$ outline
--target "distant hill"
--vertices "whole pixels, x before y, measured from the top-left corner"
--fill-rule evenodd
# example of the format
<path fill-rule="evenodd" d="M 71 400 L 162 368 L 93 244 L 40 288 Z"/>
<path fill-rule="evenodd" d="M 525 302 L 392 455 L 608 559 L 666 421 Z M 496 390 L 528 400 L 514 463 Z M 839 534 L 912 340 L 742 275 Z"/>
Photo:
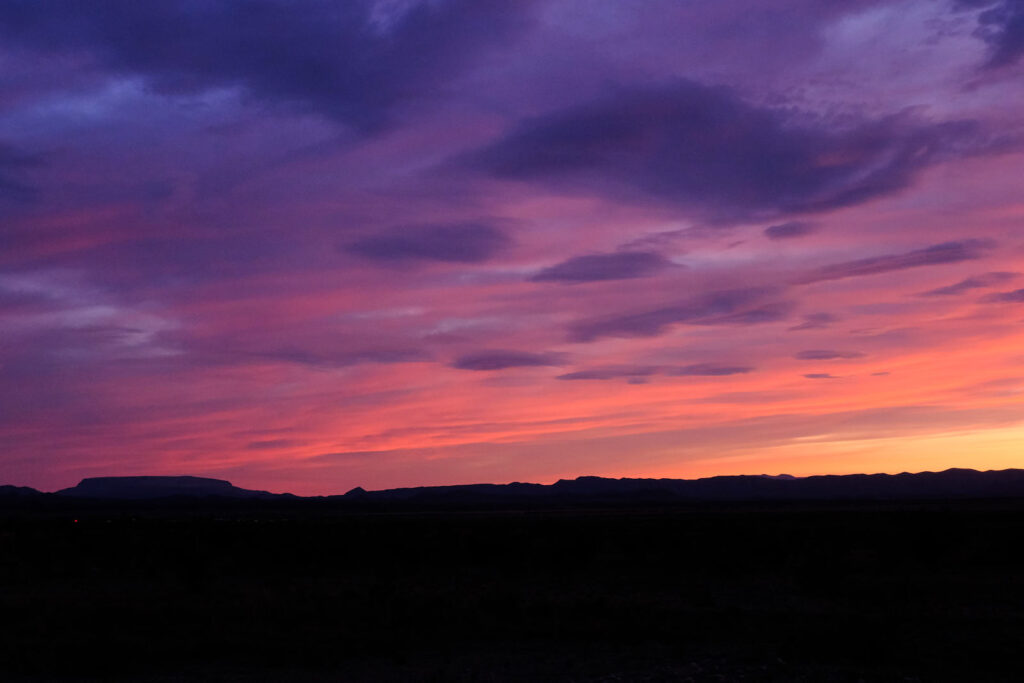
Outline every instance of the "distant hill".
<path fill-rule="evenodd" d="M 547 485 L 529 483 L 479 484 L 401 488 L 371 491 L 357 487 L 342 495 L 305 497 L 239 488 L 224 480 L 189 476 L 86 477 L 77 486 L 45 494 L 27 487 L 0 486 L 0 500 L 8 507 L 40 501 L 150 501 L 169 500 L 286 501 L 346 507 L 417 507 L 472 506 L 631 505 L 716 502 L 857 501 L 948 500 L 1024 498 L 1024 469 L 989 471 L 951 469 L 940 472 L 834 475 L 804 477 L 756 475 L 724 476 L 691 480 L 679 479 L 608 478 L 584 476 Z"/>
<path fill-rule="evenodd" d="M 131 476 L 129 477 L 100 477 L 83 479 L 77 486 L 57 491 L 55 495 L 68 497 L 113 500 L 148 500 L 177 497 L 198 498 L 264 499 L 275 499 L 284 496 L 292 498 L 291 494 L 275 494 L 264 491 L 249 490 L 233 486 L 230 482 L 217 479 L 189 476 Z"/>
<path fill-rule="evenodd" d="M 34 499 L 47 495 L 37 490 L 29 487 L 25 487 L 8 485 L 0 485 L 0 500 Z"/>
<path fill-rule="evenodd" d="M 941 472 L 882 474 L 831 475 L 804 477 L 755 475 L 723 476 L 692 480 L 674 479 L 608 478 L 584 476 L 571 480 L 560 480 L 551 485 L 516 483 L 504 485 L 485 484 L 406 488 L 372 491 L 357 488 L 345 494 L 344 498 L 358 501 L 480 504 L 517 501 L 582 503 L 621 502 L 702 502 L 870 500 L 908 500 L 1024 497 L 1024 470 L 1016 469 L 983 472 L 967 469 L 951 469 Z"/>

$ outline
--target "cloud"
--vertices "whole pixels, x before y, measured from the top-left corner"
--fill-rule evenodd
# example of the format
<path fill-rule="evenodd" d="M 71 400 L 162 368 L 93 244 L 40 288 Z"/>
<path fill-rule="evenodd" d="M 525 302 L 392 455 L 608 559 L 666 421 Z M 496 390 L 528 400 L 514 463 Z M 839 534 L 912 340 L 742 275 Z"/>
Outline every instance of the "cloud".
<path fill-rule="evenodd" d="M 19 177 L 25 169 L 38 163 L 38 159 L 23 153 L 10 145 L 0 142 L 0 199 L 4 199 L 22 202 L 35 198 L 35 190 L 30 186 L 24 183 Z"/>
<path fill-rule="evenodd" d="M 1008 272 L 991 272 L 980 275 L 969 277 L 952 285 L 931 290 L 921 293 L 920 296 L 952 296 L 961 294 L 974 289 L 991 287 L 1008 281 L 1017 277 L 1020 273 Z"/>
<path fill-rule="evenodd" d="M 804 221 L 793 221 L 770 226 L 764 229 L 764 233 L 769 239 L 776 240 L 781 240 L 802 237 L 816 232 L 819 228 L 818 224 Z"/>
<path fill-rule="evenodd" d="M 673 324 L 682 323 L 701 325 L 729 324 L 746 325 L 778 321 L 788 315 L 791 305 L 787 302 L 760 303 L 763 299 L 776 293 L 771 289 L 752 288 L 714 292 L 676 305 L 638 312 L 580 321 L 570 327 L 569 339 L 578 342 L 589 342 L 604 337 L 648 337 L 660 334 Z"/>
<path fill-rule="evenodd" d="M 804 322 L 798 325 L 789 328 L 789 331 L 800 331 L 814 329 L 822 329 L 839 320 L 838 316 L 825 312 L 817 312 L 803 315 Z"/>
<path fill-rule="evenodd" d="M 616 366 L 606 366 L 577 371 L 557 376 L 556 379 L 563 380 L 606 380 L 622 378 L 644 378 L 656 374 L 660 369 L 656 366 L 638 366 L 618 365 Z"/>
<path fill-rule="evenodd" d="M 795 353 L 794 358 L 802 360 L 827 360 L 863 358 L 865 354 L 859 352 L 830 350 L 822 349 L 814 349 L 810 350 L 805 350 Z"/>
<path fill-rule="evenodd" d="M 669 376 L 726 376 L 751 372 L 754 368 L 750 366 L 729 365 L 706 363 L 701 363 L 678 367 L 642 366 L 620 365 L 604 366 L 573 372 L 558 376 L 556 379 L 565 380 L 605 380 L 623 378 L 645 378 L 658 374 Z"/>
<path fill-rule="evenodd" d="M 474 55 L 503 44 L 529 26 L 529 2 L 509 4 L 498 0 L 449 0 L 407 3 L 402 10 L 384 14 L 374 0 L 311 0 L 297 5 L 283 0 L 205 0 L 201 2 L 138 2 L 134 0 L 103 0 L 87 3 L 70 0 L 16 1 L 0 3 L 0 33 L 6 42 L 39 52 L 88 56 L 115 75 L 142 77 L 154 88 L 164 93 L 193 93 L 222 88 L 240 88 L 256 99 L 308 109 L 368 133 L 382 128 L 397 104 L 432 95 L 448 80 L 474 62 Z"/>
<path fill-rule="evenodd" d="M 857 204 L 908 187 L 918 171 L 960 147 L 973 136 L 977 124 L 961 121 L 930 125 L 900 115 L 843 127 L 825 119 L 811 123 L 791 111 L 757 107 L 740 99 L 732 90 L 683 80 L 659 87 L 622 88 L 598 100 L 527 121 L 503 139 L 471 156 L 466 162 L 499 178 L 534 181 L 586 192 L 653 198 L 727 220 L 821 210 Z"/>
<path fill-rule="evenodd" d="M 749 373 L 755 369 L 751 366 L 725 365 L 720 365 L 708 363 L 701 363 L 684 366 L 667 371 L 666 374 L 677 376 L 724 376 Z"/>
<path fill-rule="evenodd" d="M 828 373 L 807 373 L 802 376 L 809 379 L 834 379 L 839 378 Z"/>
<path fill-rule="evenodd" d="M 964 240 L 947 242 L 908 252 L 841 262 L 824 266 L 795 280 L 794 284 L 808 284 L 825 281 L 872 275 L 918 267 L 955 263 L 982 258 L 985 251 L 996 245 L 991 240 L 977 239 Z"/>
<path fill-rule="evenodd" d="M 273 450 L 285 448 L 291 448 L 304 445 L 303 441 L 291 439 L 272 439 L 268 440 L 253 441 L 246 443 L 244 447 L 247 450 Z"/>
<path fill-rule="evenodd" d="M 982 301 L 992 303 L 998 303 L 1002 302 L 1013 303 L 1024 303 L 1024 289 L 1020 289 L 1012 291 L 995 293 L 982 298 Z"/>
<path fill-rule="evenodd" d="M 485 223 L 456 223 L 398 227 L 363 237 L 341 247 L 349 253 L 372 261 L 383 262 L 431 261 L 464 263 L 479 263 L 489 259 L 511 242 L 502 231 Z"/>
<path fill-rule="evenodd" d="M 1009 65 L 1017 61 L 1024 52 L 1024 4 L 1017 0 L 1003 0 L 996 2 L 989 0 L 959 0 L 961 5 L 984 8 L 978 15 L 978 28 L 975 34 L 990 45 L 990 54 L 985 66 L 990 69 Z"/>
<path fill-rule="evenodd" d="M 284 349 L 272 351 L 243 354 L 271 360 L 313 367 L 329 368 L 344 367 L 366 363 L 391 364 L 396 363 L 419 362 L 430 360 L 430 356 L 423 350 L 411 348 L 374 348 L 340 351 L 333 353 L 325 353 L 296 349 Z"/>
<path fill-rule="evenodd" d="M 634 251 L 623 251 L 614 253 L 587 255 L 572 258 L 542 270 L 531 278 L 532 281 L 543 282 L 547 281 L 573 283 L 638 278 L 649 276 L 674 265 L 658 253 Z"/>
<path fill-rule="evenodd" d="M 488 371 L 519 367 L 537 367 L 562 365 L 562 359 L 560 355 L 547 353 L 538 353 L 510 350 L 485 350 L 465 354 L 460 356 L 452 363 L 452 367 L 463 370 Z"/>

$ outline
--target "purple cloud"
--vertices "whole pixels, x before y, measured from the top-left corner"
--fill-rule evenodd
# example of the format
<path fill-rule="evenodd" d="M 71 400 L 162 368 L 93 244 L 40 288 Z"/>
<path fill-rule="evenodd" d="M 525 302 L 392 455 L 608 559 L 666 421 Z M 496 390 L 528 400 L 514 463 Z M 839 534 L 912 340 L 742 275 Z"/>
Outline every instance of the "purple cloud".
<path fill-rule="evenodd" d="M 372 0 L 313 0 L 297 6 L 278 0 L 179 2 L 137 2 L 133 0 L 109 0 L 85 4 L 71 0 L 16 2 L 0 3 L 0 32 L 6 43 L 41 52 L 88 56 L 114 74 L 141 77 L 158 91 L 168 93 L 195 93 L 213 89 L 239 87 L 256 99 L 311 110 L 368 133 L 385 126 L 395 106 L 402 101 L 426 97 L 475 60 L 472 56 L 506 42 L 529 26 L 529 2 L 509 4 L 492 0 L 453 0 L 418 3 L 386 13 Z"/>
<path fill-rule="evenodd" d="M 790 112 L 749 105 L 729 89 L 681 81 L 660 87 L 623 88 L 606 97 L 528 121 L 500 141 L 479 152 L 470 162 L 500 178 L 536 181 L 606 194 L 610 192 L 656 198 L 670 203 L 708 212 L 719 220 L 827 209 L 857 204 L 908 187 L 916 173 L 973 134 L 976 126 L 968 121 L 926 125 L 900 116 L 843 127 L 834 122 L 800 123 Z"/>
<path fill-rule="evenodd" d="M 727 365 L 722 365 L 707 363 L 700 363 L 698 364 L 693 364 L 670 370 L 665 374 L 676 376 L 725 376 L 739 374 L 747 374 L 755 369 L 751 366 Z"/>
<path fill-rule="evenodd" d="M 961 5 L 976 8 L 984 8 L 978 16 L 978 28 L 975 34 L 990 45 L 990 54 L 985 66 L 990 69 L 1009 65 L 1017 61 L 1024 52 L 1024 5 L 1018 0 L 960 0 Z"/>
<path fill-rule="evenodd" d="M 764 233 L 769 239 L 776 240 L 782 240 L 802 237 L 816 232 L 819 228 L 818 224 L 805 221 L 793 221 L 770 226 L 764 229 Z"/>
<path fill-rule="evenodd" d="M 618 366 L 606 366 L 577 371 L 557 376 L 556 379 L 563 380 L 606 380 L 624 378 L 644 378 L 656 374 L 660 369 L 656 366 L 630 366 L 620 365 Z"/>
<path fill-rule="evenodd" d="M 363 237 L 341 247 L 347 252 L 369 260 L 381 262 L 431 261 L 465 263 L 478 263 L 488 260 L 511 242 L 504 233 L 493 226 L 481 223 L 463 223 L 398 227 Z"/>
<path fill-rule="evenodd" d="M 865 354 L 859 352 L 830 350 L 822 349 L 814 349 L 810 350 L 804 350 L 795 354 L 794 358 L 802 360 L 827 360 L 863 358 Z"/>
<path fill-rule="evenodd" d="M 1008 272 L 992 272 L 966 278 L 952 285 L 931 290 L 922 293 L 921 296 L 952 296 L 961 294 L 974 289 L 991 287 L 1008 281 L 1017 277 L 1020 273 Z"/>
<path fill-rule="evenodd" d="M 659 254 L 650 252 L 624 251 L 605 254 L 586 255 L 572 258 L 542 270 L 530 279 L 541 283 L 547 281 L 572 283 L 639 278 L 652 275 L 674 265 Z"/>
<path fill-rule="evenodd" d="M 298 349 L 285 349 L 267 352 L 248 354 L 255 357 L 313 367 L 342 367 L 366 363 L 392 364 L 396 363 L 419 362 L 429 360 L 430 356 L 424 350 L 407 348 L 378 348 L 354 350 L 331 353 L 320 353 Z"/>
<path fill-rule="evenodd" d="M 807 373 L 802 376 L 809 379 L 836 379 L 837 377 L 828 373 Z"/>
<path fill-rule="evenodd" d="M 461 355 L 452 363 L 452 367 L 463 370 L 484 371 L 489 371 L 520 367 L 532 367 L 553 366 L 562 365 L 561 356 L 554 354 L 536 353 L 511 350 L 484 350 Z"/>
<path fill-rule="evenodd" d="M 822 329 L 827 327 L 840 319 L 836 316 L 826 312 L 817 312 L 803 315 L 804 322 L 798 325 L 789 328 L 790 331 L 800 331 L 814 329 Z"/>
<path fill-rule="evenodd" d="M 995 246 L 994 241 L 982 239 L 966 239 L 964 240 L 947 242 L 908 252 L 836 263 L 824 266 L 795 280 L 794 284 L 808 284 L 825 281 L 872 275 L 919 267 L 960 262 L 982 258 L 985 251 Z"/>
<path fill-rule="evenodd" d="M 28 167 L 39 163 L 39 159 L 23 153 L 11 146 L 0 142 L 0 199 L 14 200 L 20 202 L 27 201 L 35 197 L 35 190 L 22 180 L 21 176 Z"/>
<path fill-rule="evenodd" d="M 982 301 L 992 303 L 998 303 L 1002 302 L 1011 303 L 1024 303 L 1024 289 L 1020 289 L 1012 291 L 995 293 L 982 298 Z"/>
<path fill-rule="evenodd" d="M 707 363 L 700 363 L 679 367 L 673 367 L 618 365 L 597 367 L 560 375 L 555 379 L 566 380 L 605 380 L 623 378 L 645 378 L 658 374 L 662 374 L 666 376 L 725 376 L 749 373 L 755 369 L 751 366 L 730 365 Z"/>
<path fill-rule="evenodd" d="M 774 290 L 752 288 L 715 292 L 678 305 L 578 322 L 571 327 L 569 337 L 571 341 L 588 342 L 603 337 L 646 337 L 661 334 L 671 325 L 681 323 L 700 325 L 729 324 L 747 325 L 776 321 L 786 316 L 791 305 L 784 303 L 773 303 L 763 304 L 759 301 L 773 294 Z"/>

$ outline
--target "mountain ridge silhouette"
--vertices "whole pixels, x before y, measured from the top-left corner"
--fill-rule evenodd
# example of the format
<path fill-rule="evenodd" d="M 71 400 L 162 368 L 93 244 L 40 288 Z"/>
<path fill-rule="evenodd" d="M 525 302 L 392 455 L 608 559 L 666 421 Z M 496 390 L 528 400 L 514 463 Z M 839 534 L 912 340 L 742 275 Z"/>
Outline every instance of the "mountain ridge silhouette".
<path fill-rule="evenodd" d="M 222 479 L 188 476 L 85 477 L 78 485 L 47 494 L 28 487 L 0 486 L 0 498 L 11 501 L 51 498 L 123 501 L 146 501 L 169 499 L 260 501 L 288 500 L 364 503 L 489 504 L 511 503 L 691 502 L 794 501 L 1002 498 L 1024 497 L 1024 469 L 988 470 L 953 468 L 938 472 L 883 474 L 818 475 L 805 477 L 786 475 L 729 475 L 695 479 L 578 477 L 574 479 L 561 479 L 552 484 L 514 482 L 506 484 L 487 483 L 395 488 L 369 491 L 358 486 L 343 494 L 320 496 L 301 496 L 240 488 Z"/>

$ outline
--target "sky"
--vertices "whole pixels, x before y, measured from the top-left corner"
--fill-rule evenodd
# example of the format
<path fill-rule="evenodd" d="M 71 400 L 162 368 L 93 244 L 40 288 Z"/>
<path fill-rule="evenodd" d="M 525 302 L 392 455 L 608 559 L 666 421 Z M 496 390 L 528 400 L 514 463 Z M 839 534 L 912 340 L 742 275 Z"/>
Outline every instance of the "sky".
<path fill-rule="evenodd" d="M 545 483 L 581 475 L 689 478 L 724 474 L 889 472 L 1021 466 L 1024 423 L 1024 5 L 1020 0 L 635 0 L 190 0 L 144 3 L 133 0 L 7 0 L 0 4 L 0 482 L 54 490 L 91 476 L 186 474 L 222 478 L 244 487 L 313 495 L 404 486 L 521 481 Z"/>

